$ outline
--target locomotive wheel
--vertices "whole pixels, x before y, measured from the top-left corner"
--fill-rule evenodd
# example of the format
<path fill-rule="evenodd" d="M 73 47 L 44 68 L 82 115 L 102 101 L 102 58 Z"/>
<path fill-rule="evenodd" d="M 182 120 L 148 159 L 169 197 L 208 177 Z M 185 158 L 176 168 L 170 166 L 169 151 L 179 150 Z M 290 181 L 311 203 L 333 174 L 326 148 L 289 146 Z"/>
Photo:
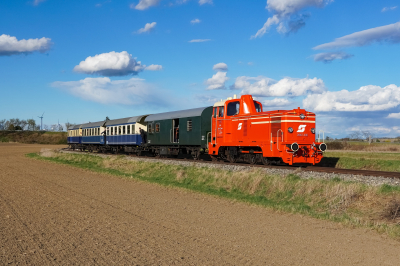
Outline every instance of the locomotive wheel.
<path fill-rule="evenodd" d="M 253 165 L 256 164 L 257 160 L 257 159 L 256 155 L 250 155 L 249 159 L 249 163 Z"/>
<path fill-rule="evenodd" d="M 229 155 L 228 158 L 227 158 L 230 163 L 235 163 L 237 161 L 237 157 L 236 157 L 233 155 Z"/>
<path fill-rule="evenodd" d="M 218 162 L 218 160 L 219 160 L 217 156 L 215 156 L 211 155 L 211 160 L 214 162 Z"/>
<path fill-rule="evenodd" d="M 264 165 L 270 165 L 271 163 L 270 159 L 269 161 L 267 157 L 263 157 L 261 160 Z"/>

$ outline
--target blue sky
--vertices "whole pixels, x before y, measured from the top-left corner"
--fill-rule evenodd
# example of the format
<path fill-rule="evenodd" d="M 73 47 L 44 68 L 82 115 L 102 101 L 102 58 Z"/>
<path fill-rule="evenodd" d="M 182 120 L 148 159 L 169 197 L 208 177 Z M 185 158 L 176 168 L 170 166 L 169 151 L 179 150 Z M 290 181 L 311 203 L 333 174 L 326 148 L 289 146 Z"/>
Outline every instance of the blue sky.
<path fill-rule="evenodd" d="M 78 123 L 103 120 L 106 116 L 117 118 L 212 105 L 215 101 L 234 95 L 251 94 L 264 103 L 264 109 L 269 110 L 303 107 L 317 114 L 317 130 L 323 130 L 331 137 L 343 137 L 355 130 L 368 130 L 379 136 L 400 136 L 400 77 L 399 73 L 400 51 L 400 1 L 389 0 L 371 1 L 351 0 L 272 0 L 264 1 L 212 0 L 147 0 L 119 1 L 37 0 L 31 1 L 5 0 L 0 3 L 0 118 L 36 118 L 45 111 L 44 124 L 69 122 Z"/>

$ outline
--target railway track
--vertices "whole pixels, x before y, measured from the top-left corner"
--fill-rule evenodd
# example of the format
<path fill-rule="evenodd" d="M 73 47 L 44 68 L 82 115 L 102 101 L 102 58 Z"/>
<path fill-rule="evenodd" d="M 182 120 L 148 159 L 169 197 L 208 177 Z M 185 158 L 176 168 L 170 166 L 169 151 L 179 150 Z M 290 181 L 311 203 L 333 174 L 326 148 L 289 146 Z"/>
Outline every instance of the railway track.
<path fill-rule="evenodd" d="M 375 171 L 367 170 L 342 169 L 333 167 L 313 166 L 300 166 L 274 165 L 270 165 L 256 164 L 252 165 L 246 162 L 240 162 L 232 163 L 224 161 L 213 161 L 209 158 L 205 157 L 198 160 L 194 160 L 191 158 L 177 158 L 163 157 L 145 156 L 129 155 L 123 154 L 130 157 L 149 158 L 159 160 L 184 161 L 186 162 L 191 160 L 197 163 L 212 164 L 236 165 L 243 166 L 248 166 L 260 168 L 280 169 L 295 170 L 301 168 L 301 171 L 319 172 L 326 173 L 342 174 L 355 175 L 370 176 L 400 179 L 400 172 Z M 67 149 L 65 147 L 64 151 L 69 151 L 82 153 L 91 154 L 90 152 L 73 150 Z M 113 155 L 117 156 L 118 154 L 107 153 L 107 155 Z"/>

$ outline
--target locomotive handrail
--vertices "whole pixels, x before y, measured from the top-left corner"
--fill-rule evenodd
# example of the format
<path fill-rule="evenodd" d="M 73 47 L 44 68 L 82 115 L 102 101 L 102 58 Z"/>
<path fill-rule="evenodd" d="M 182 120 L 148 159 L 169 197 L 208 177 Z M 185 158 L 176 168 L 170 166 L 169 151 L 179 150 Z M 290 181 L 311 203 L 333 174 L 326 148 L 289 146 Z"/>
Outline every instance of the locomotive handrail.
<path fill-rule="evenodd" d="M 271 138 L 270 142 L 271 148 L 270 147 L 271 151 L 273 150 L 272 147 L 273 142 L 272 137 L 272 131 L 271 133 Z"/>
<path fill-rule="evenodd" d="M 217 120 L 218 119 L 216 115 L 215 120 L 215 139 L 214 144 L 217 145 L 217 123 L 218 125 Z"/>
<path fill-rule="evenodd" d="M 284 133 L 283 132 L 280 128 L 277 132 L 277 148 L 279 151 L 279 131 L 281 131 L 282 133 L 282 143 L 283 141 L 283 135 Z"/>
<path fill-rule="evenodd" d="M 322 130 L 320 130 L 318 134 L 318 142 L 320 142 L 320 134 L 322 131 L 323 135 L 323 141 L 321 142 L 324 142 L 324 131 Z"/>

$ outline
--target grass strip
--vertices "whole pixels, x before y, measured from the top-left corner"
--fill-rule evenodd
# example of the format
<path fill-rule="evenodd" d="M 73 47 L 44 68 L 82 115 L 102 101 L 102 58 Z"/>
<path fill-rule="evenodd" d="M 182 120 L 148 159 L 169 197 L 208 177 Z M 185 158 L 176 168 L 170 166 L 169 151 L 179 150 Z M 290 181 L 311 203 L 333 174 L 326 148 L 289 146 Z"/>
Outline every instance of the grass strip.
<path fill-rule="evenodd" d="M 326 152 L 323 159 L 321 163 L 327 166 L 338 168 L 349 169 L 370 170 L 383 171 L 400 172 L 400 154 L 396 153 L 384 153 L 362 152 Z"/>
<path fill-rule="evenodd" d="M 387 185 L 376 187 L 368 186 L 362 183 L 343 181 L 338 178 L 328 180 L 316 179 L 302 179 L 295 174 L 283 175 L 271 175 L 260 169 L 233 172 L 215 168 L 191 166 L 171 165 L 158 162 L 148 162 L 133 160 L 128 160 L 123 156 L 103 158 L 98 156 L 84 154 L 57 153 L 53 152 L 42 156 L 36 153 L 26 154 L 31 158 L 64 164 L 96 172 L 109 174 L 129 179 L 136 179 L 168 186 L 173 186 L 222 197 L 259 205 L 283 212 L 298 213 L 316 218 L 334 221 L 347 225 L 372 229 L 400 240 L 400 188 Z"/>

